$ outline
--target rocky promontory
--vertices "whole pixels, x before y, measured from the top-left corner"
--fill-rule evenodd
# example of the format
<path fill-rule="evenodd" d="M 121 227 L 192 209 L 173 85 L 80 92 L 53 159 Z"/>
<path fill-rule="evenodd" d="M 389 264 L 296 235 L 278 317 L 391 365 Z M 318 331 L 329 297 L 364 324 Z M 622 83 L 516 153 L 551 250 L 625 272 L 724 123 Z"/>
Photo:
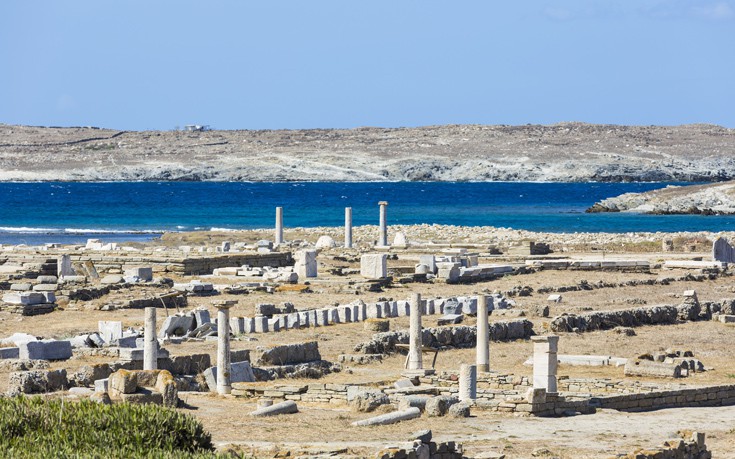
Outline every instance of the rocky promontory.
<path fill-rule="evenodd" d="M 712 125 L 650 126 L 595 125 L 580 123 L 561 123 L 553 125 L 530 125 L 516 126 L 452 125 L 411 128 L 377 128 L 288 130 L 126 131 L 88 127 L 39 127 L 0 125 L 0 181 L 390 181 L 552 181 L 556 182 L 693 181 L 711 182 L 735 179 L 735 130 Z"/>
<path fill-rule="evenodd" d="M 692 214 L 715 215 L 735 215 L 735 180 L 723 183 L 683 186 L 668 186 L 664 188 L 641 193 L 628 193 L 600 201 L 586 211 L 588 212 L 633 212 L 651 214 Z"/>

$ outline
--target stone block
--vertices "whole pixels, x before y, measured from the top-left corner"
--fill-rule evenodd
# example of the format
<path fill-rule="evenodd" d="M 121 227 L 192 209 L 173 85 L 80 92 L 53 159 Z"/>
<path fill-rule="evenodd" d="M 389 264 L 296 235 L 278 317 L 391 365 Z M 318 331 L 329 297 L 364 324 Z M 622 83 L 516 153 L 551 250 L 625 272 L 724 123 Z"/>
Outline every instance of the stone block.
<path fill-rule="evenodd" d="M 279 318 L 271 318 L 273 319 L 268 319 L 268 330 L 272 332 L 276 332 L 280 331 L 281 327 L 281 319 Z"/>
<path fill-rule="evenodd" d="M 296 314 L 298 314 L 299 326 L 302 327 L 307 327 L 311 324 L 310 315 L 311 317 L 310 311 L 303 311 Z"/>
<path fill-rule="evenodd" d="M 126 282 L 125 281 L 122 275 L 114 274 L 111 274 L 104 276 L 100 281 L 101 284 L 106 285 L 122 283 Z"/>
<path fill-rule="evenodd" d="M 65 254 L 58 257 L 57 262 L 57 277 L 61 277 L 72 276 L 77 275 L 73 268 L 70 255 Z"/>
<path fill-rule="evenodd" d="M 420 255 L 419 260 L 419 264 L 427 266 L 429 272 L 436 275 L 437 270 L 436 261 L 434 255 Z"/>
<path fill-rule="evenodd" d="M 656 362 L 647 360 L 637 360 L 629 359 L 624 368 L 624 372 L 625 376 L 638 376 L 661 377 L 665 377 L 676 378 L 681 377 L 681 366 L 674 364 L 668 364 L 660 362 Z"/>
<path fill-rule="evenodd" d="M 115 340 L 122 338 L 122 321 L 98 321 L 98 328 L 99 334 L 103 340 L 107 343 L 111 343 Z"/>
<path fill-rule="evenodd" d="M 340 323 L 348 323 L 352 322 L 352 306 L 338 306 L 337 311 L 338 319 Z"/>
<path fill-rule="evenodd" d="M 230 320 L 230 329 L 231 333 L 237 335 L 245 333 L 245 317 L 231 317 Z"/>
<path fill-rule="evenodd" d="M 37 370 L 16 372 L 10 373 L 8 388 L 8 393 L 12 395 L 20 394 L 45 393 L 66 389 L 68 385 L 66 370 L 63 369 L 59 370 Z"/>
<path fill-rule="evenodd" d="M 106 393 L 108 392 L 109 384 L 109 378 L 105 378 L 103 379 L 99 379 L 94 381 L 94 388 L 95 392 L 100 393 Z"/>
<path fill-rule="evenodd" d="M 9 304 L 28 305 L 42 304 L 46 302 L 46 297 L 42 293 L 36 292 L 22 292 L 20 293 L 11 293 L 3 295 L 2 301 Z"/>
<path fill-rule="evenodd" d="M 162 405 L 175 408 L 179 403 L 177 384 L 171 373 L 165 370 L 161 370 L 158 374 L 154 387 L 162 396 Z"/>
<path fill-rule="evenodd" d="M 143 361 L 144 355 L 144 348 L 119 348 L 119 359 L 126 361 Z M 165 349 L 159 347 L 157 357 L 158 359 L 169 358 L 169 352 Z"/>
<path fill-rule="evenodd" d="M 231 383 L 246 382 L 255 382 L 256 380 L 249 361 L 243 361 L 239 362 L 232 362 L 230 375 Z M 217 384 L 217 366 L 213 366 L 204 371 L 203 375 L 211 392 L 216 392 Z"/>
<path fill-rule="evenodd" d="M 371 303 L 365 305 L 365 319 L 377 319 L 383 317 L 383 309 L 381 304 Z"/>
<path fill-rule="evenodd" d="M 162 338 L 174 336 L 183 336 L 187 334 L 192 327 L 194 319 L 192 315 L 177 315 L 167 316 L 159 332 L 158 337 Z"/>
<path fill-rule="evenodd" d="M 33 285 L 29 283 L 12 283 L 10 286 L 10 290 L 13 291 L 28 291 L 32 290 Z"/>
<path fill-rule="evenodd" d="M 123 370 L 118 370 L 110 375 L 108 379 L 109 395 L 113 398 L 117 398 L 122 394 L 131 394 L 136 392 L 138 385 L 137 373 L 135 371 Z"/>
<path fill-rule="evenodd" d="M 360 272 L 361 276 L 370 279 L 381 279 L 387 277 L 387 254 L 366 254 L 361 256 L 360 267 Z"/>
<path fill-rule="evenodd" d="M 243 350 L 239 350 L 231 351 L 230 356 L 231 354 L 231 362 L 234 363 L 246 361 L 250 361 L 250 350 L 244 349 Z"/>
<path fill-rule="evenodd" d="M 41 275 L 36 278 L 37 283 L 42 284 L 57 284 L 58 280 L 57 276 Z"/>
<path fill-rule="evenodd" d="M 256 316 L 253 320 L 254 324 L 254 328 L 251 332 L 260 333 L 265 333 L 269 331 L 268 316 Z"/>
<path fill-rule="evenodd" d="M 19 348 L 17 347 L 6 347 L 4 348 L 0 348 L 0 359 L 18 359 L 19 357 Z"/>
<path fill-rule="evenodd" d="M 121 348 L 138 348 L 138 341 L 139 337 L 136 335 L 131 335 L 129 336 L 124 336 L 112 341 L 112 345 L 115 345 Z"/>
<path fill-rule="evenodd" d="M 285 316 L 285 328 L 289 329 L 300 328 L 301 324 L 300 323 L 300 314 L 296 312 L 292 313 L 290 313 L 286 315 Z"/>
<path fill-rule="evenodd" d="M 127 403 L 142 404 L 154 404 L 159 405 L 163 404 L 163 395 L 160 393 L 151 391 L 150 389 L 146 389 L 141 388 L 137 392 L 129 394 L 119 394 L 122 401 Z"/>
<path fill-rule="evenodd" d="M 443 308 L 441 312 L 446 315 L 455 315 L 462 314 L 462 306 L 460 302 L 455 298 L 448 298 L 443 301 Z"/>
<path fill-rule="evenodd" d="M 295 258 L 296 259 L 295 270 L 298 275 L 299 279 L 316 278 L 318 274 L 317 255 L 317 250 L 301 250 L 296 253 Z"/>
<path fill-rule="evenodd" d="M 328 310 L 326 309 L 318 309 L 314 312 L 316 312 L 316 316 L 315 325 L 318 326 L 325 326 L 329 325 L 329 317 Z"/>
<path fill-rule="evenodd" d="M 25 360 L 66 360 L 72 357 L 72 347 L 69 341 L 44 340 L 42 341 L 31 341 L 19 344 L 19 358 Z"/>
<path fill-rule="evenodd" d="M 201 326 L 205 324 L 211 323 L 211 317 L 209 312 L 207 309 L 199 308 L 193 311 L 194 321 L 195 325 L 193 326 L 197 327 Z"/>

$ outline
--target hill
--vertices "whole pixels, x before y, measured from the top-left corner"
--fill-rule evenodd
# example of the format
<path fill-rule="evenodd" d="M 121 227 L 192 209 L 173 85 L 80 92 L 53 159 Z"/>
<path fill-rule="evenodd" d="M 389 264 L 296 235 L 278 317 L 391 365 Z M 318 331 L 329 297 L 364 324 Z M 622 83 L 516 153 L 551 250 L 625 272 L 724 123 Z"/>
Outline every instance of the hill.
<path fill-rule="evenodd" d="M 155 180 L 288 181 L 618 181 L 721 181 L 735 178 L 735 130 L 711 125 L 645 126 L 594 125 L 579 123 L 562 123 L 548 126 L 537 125 L 511 126 L 452 125 L 411 128 L 381 128 L 233 131 L 120 131 L 96 128 L 67 128 L 0 125 L 0 180 L 119 181 Z"/>

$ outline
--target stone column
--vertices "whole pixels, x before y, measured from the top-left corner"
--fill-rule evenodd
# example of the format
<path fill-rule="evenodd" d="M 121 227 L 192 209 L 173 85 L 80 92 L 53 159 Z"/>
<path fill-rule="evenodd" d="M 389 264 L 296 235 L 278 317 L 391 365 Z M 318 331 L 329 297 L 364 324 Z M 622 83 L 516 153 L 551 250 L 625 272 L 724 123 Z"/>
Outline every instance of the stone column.
<path fill-rule="evenodd" d="M 410 305 L 410 332 L 409 341 L 408 370 L 412 370 L 423 369 L 422 350 L 421 352 L 422 342 L 421 307 L 421 295 L 417 293 L 413 295 Z"/>
<path fill-rule="evenodd" d="M 477 365 L 462 364 L 460 368 L 459 381 L 459 400 L 462 402 L 471 402 L 476 399 L 477 371 Z"/>
<path fill-rule="evenodd" d="M 212 303 L 217 309 L 218 340 L 217 361 L 217 392 L 221 395 L 231 394 L 231 369 L 229 315 L 230 308 L 236 304 L 236 301 L 218 301 Z"/>
<path fill-rule="evenodd" d="M 489 336 L 488 313 L 487 297 L 484 295 L 479 295 L 477 298 L 477 329 L 476 352 L 476 357 L 477 371 L 485 372 L 489 372 Z"/>
<path fill-rule="evenodd" d="M 352 207 L 345 207 L 345 237 L 344 248 L 352 248 L 353 243 L 352 242 Z"/>
<path fill-rule="evenodd" d="M 144 355 L 143 370 L 156 370 L 157 368 L 158 342 L 156 334 L 156 307 L 145 307 L 144 350 Z"/>
<path fill-rule="evenodd" d="M 380 246 L 388 246 L 387 216 L 387 210 L 388 202 L 384 201 L 379 201 L 380 211 L 380 232 L 378 244 Z"/>
<path fill-rule="evenodd" d="M 275 246 L 283 243 L 283 207 L 276 207 L 276 211 L 275 234 Z"/>
<path fill-rule="evenodd" d="M 531 339 L 534 344 L 533 367 L 533 385 L 534 389 L 545 389 L 548 394 L 557 394 L 557 371 L 558 361 L 557 352 L 559 336 L 551 335 L 545 336 L 532 336 Z"/>

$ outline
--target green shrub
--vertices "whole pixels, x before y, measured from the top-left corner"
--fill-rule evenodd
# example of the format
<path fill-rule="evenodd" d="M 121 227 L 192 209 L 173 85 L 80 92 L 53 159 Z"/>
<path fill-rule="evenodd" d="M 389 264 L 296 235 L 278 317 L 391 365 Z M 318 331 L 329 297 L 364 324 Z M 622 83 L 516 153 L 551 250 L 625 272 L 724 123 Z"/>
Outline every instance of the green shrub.
<path fill-rule="evenodd" d="M 162 406 L 127 404 L 103 405 L 87 400 L 76 402 L 22 396 L 9 398 L 0 398 L 0 449 L 4 457 L 13 458 L 49 457 L 64 458 L 215 458 L 210 435 L 195 418 Z"/>

